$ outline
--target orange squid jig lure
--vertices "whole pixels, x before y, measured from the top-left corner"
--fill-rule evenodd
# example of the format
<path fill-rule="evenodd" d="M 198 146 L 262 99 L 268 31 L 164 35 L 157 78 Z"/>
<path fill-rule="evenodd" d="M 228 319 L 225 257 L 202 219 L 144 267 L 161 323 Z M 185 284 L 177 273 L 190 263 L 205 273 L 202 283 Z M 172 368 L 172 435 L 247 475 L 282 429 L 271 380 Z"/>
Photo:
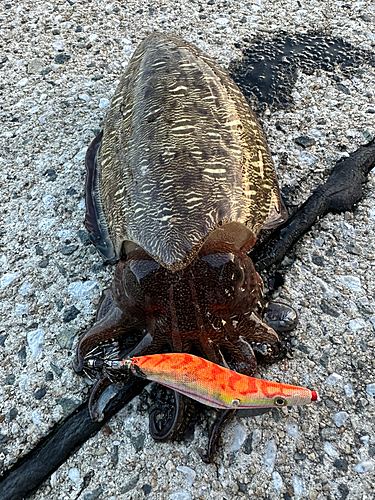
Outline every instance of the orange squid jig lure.
<path fill-rule="evenodd" d="M 294 405 L 304 405 L 318 400 L 318 393 L 305 388 L 251 377 L 241 374 L 197 356 L 185 353 L 169 353 L 143 356 L 120 360 L 105 360 L 106 367 L 114 371 L 129 372 L 135 375 L 158 383 L 175 390 L 189 397 L 202 403 L 216 408 L 231 409 L 280 407 Z"/>

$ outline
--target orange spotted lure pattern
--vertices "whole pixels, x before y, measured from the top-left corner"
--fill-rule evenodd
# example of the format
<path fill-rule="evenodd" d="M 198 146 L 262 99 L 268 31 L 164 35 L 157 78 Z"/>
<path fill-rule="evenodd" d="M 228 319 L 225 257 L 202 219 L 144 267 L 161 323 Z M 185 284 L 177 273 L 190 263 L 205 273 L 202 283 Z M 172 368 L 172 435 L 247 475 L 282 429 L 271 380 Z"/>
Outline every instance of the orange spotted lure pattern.
<path fill-rule="evenodd" d="M 136 375 L 161 384 L 177 391 L 207 405 L 217 408 L 252 408 L 279 407 L 291 405 L 303 405 L 318 400 L 317 392 L 296 386 L 264 380 L 247 376 L 236 372 L 202 358 L 186 353 L 163 354 L 149 355 L 116 361 L 110 361 L 111 368 L 115 370 L 128 371 Z"/>

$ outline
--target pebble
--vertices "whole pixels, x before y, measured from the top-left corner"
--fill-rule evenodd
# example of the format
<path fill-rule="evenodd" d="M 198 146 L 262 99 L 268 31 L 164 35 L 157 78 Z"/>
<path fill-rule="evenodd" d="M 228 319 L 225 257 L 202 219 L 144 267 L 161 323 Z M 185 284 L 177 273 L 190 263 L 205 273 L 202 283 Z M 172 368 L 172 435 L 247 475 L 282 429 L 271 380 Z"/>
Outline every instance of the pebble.
<path fill-rule="evenodd" d="M 267 472 L 271 474 L 273 471 L 275 465 L 277 448 L 275 440 L 270 440 L 267 445 L 266 452 L 264 456 L 264 465 Z"/>
<path fill-rule="evenodd" d="M 66 398 L 57 398 L 56 400 L 56 404 L 61 406 L 63 413 L 64 417 L 68 415 L 74 411 L 82 402 L 82 401 L 78 399 Z"/>
<path fill-rule="evenodd" d="M 79 99 L 84 101 L 87 102 L 91 99 L 90 98 L 87 94 L 79 94 L 78 97 Z"/>
<path fill-rule="evenodd" d="M 320 238 L 322 237 L 318 237 L 313 240 L 313 244 L 319 247 L 323 247 L 323 246 L 325 243 L 324 239 Z"/>
<path fill-rule="evenodd" d="M 42 198 L 42 200 L 44 205 L 48 208 L 52 208 L 56 199 L 54 196 L 50 195 L 47 195 Z"/>
<path fill-rule="evenodd" d="M 182 489 L 178 491 L 169 495 L 169 498 L 172 500 L 191 500 L 191 494 L 186 490 L 184 489 Z"/>
<path fill-rule="evenodd" d="M 56 375 L 60 377 L 62 375 L 63 371 L 63 369 L 51 362 L 50 365 L 52 369 L 56 374 Z"/>
<path fill-rule="evenodd" d="M 302 496 L 304 492 L 303 483 L 302 479 L 298 476 L 294 475 L 292 479 L 294 493 L 296 497 L 298 497 Z"/>
<path fill-rule="evenodd" d="M 110 104 L 110 100 L 105 98 L 101 98 L 99 102 L 99 107 L 100 109 L 104 109 L 108 107 Z"/>
<path fill-rule="evenodd" d="M 28 304 L 16 303 L 15 304 L 15 314 L 18 316 L 28 315 L 29 306 Z"/>
<path fill-rule="evenodd" d="M 28 111 L 29 114 L 34 114 L 38 112 L 40 108 L 39 106 L 35 106 L 31 108 Z"/>
<path fill-rule="evenodd" d="M 78 469 L 79 468 L 72 467 L 74 468 L 69 469 L 68 474 L 69 479 L 76 485 L 78 485 L 79 484 L 81 479 L 80 472 Z"/>
<path fill-rule="evenodd" d="M 294 438 L 298 439 L 298 425 L 294 423 L 290 423 L 292 424 L 287 424 L 286 427 L 287 433 Z"/>
<path fill-rule="evenodd" d="M 334 458 L 339 456 L 339 454 L 334 446 L 329 442 L 324 442 L 324 451 L 332 458 Z"/>
<path fill-rule="evenodd" d="M 71 239 L 71 232 L 68 230 L 63 229 L 63 230 L 58 231 L 57 234 L 58 238 L 65 240 L 67 239 Z"/>
<path fill-rule="evenodd" d="M 339 279 L 345 287 L 351 290 L 356 291 L 361 291 L 361 285 L 360 278 L 356 276 L 348 275 L 343 275 L 338 277 Z"/>
<path fill-rule="evenodd" d="M 310 132 L 315 138 L 320 139 L 325 137 L 325 135 L 321 130 L 315 129 L 311 129 Z"/>
<path fill-rule="evenodd" d="M 131 436 L 131 442 L 133 446 L 136 453 L 140 453 L 143 450 L 146 437 L 145 433 L 141 433 L 135 436 Z M 170 471 L 174 470 L 176 468 L 175 467 L 171 461 L 169 460 L 166 465 L 166 467 L 171 467 Z M 100 403 L 102 403 L 103 396 L 101 396 Z M 107 389 L 106 394 L 108 391 Z"/>
<path fill-rule="evenodd" d="M 367 446 L 369 444 L 370 440 L 370 436 L 369 435 L 365 435 L 360 437 L 360 441 L 362 442 L 364 446 Z"/>
<path fill-rule="evenodd" d="M 341 381 L 343 377 L 340 375 L 336 373 L 331 373 L 333 374 L 329 375 L 325 381 L 325 383 L 332 386 Z"/>
<path fill-rule="evenodd" d="M 51 475 L 50 480 L 50 482 L 51 488 L 55 488 L 57 485 L 57 471 L 56 471 Z"/>
<path fill-rule="evenodd" d="M 34 395 L 35 399 L 38 400 L 42 399 L 45 395 L 46 394 L 46 390 L 44 387 L 37 390 Z"/>
<path fill-rule="evenodd" d="M 331 287 L 323 280 L 315 276 L 314 275 L 315 280 L 319 285 L 322 289 L 324 297 L 331 299 L 331 298 L 340 296 L 340 294 L 337 290 L 332 287 Z"/>
<path fill-rule="evenodd" d="M 44 330 L 42 329 L 36 329 L 38 330 L 31 331 L 27 333 L 27 341 L 31 351 L 33 357 L 39 357 L 42 351 L 42 345 L 44 341 Z"/>
<path fill-rule="evenodd" d="M 371 384 L 366 385 L 366 390 L 367 394 L 368 394 L 373 397 L 375 396 L 375 383 L 371 383 Z"/>
<path fill-rule="evenodd" d="M 26 430 L 26 434 L 29 436 L 35 434 L 35 433 L 37 430 L 37 425 L 33 423 L 33 424 L 30 425 Z"/>
<path fill-rule="evenodd" d="M 32 420 L 35 425 L 41 425 L 42 422 L 41 417 L 38 411 L 36 410 L 35 409 L 32 413 Z"/>
<path fill-rule="evenodd" d="M 334 419 L 335 425 L 340 428 L 340 427 L 344 425 L 349 416 L 347 412 L 343 411 L 335 414 Z"/>
<path fill-rule="evenodd" d="M 352 384 L 348 383 L 349 384 L 344 385 L 344 387 L 343 387 L 346 397 L 350 398 L 354 396 L 354 392 L 353 389 Z"/>
<path fill-rule="evenodd" d="M 251 454 L 252 452 L 252 434 L 250 434 L 245 440 L 242 447 L 242 452 L 246 454 Z"/>
<path fill-rule="evenodd" d="M 113 448 L 111 454 L 111 463 L 113 467 L 117 467 L 118 461 L 118 456 L 119 446 L 114 443 L 113 444 Z"/>
<path fill-rule="evenodd" d="M 41 73 L 41 72 L 43 68 L 44 64 L 43 60 L 38 58 L 36 58 L 29 61 L 27 67 L 27 72 L 30 74 L 36 74 Z"/>
<path fill-rule="evenodd" d="M 28 375 L 23 373 L 23 374 L 20 375 L 20 377 L 18 385 L 21 391 L 25 393 L 28 390 L 29 386 L 29 380 L 30 380 Z"/>
<path fill-rule="evenodd" d="M 35 245 L 35 254 L 39 256 L 43 256 L 44 252 L 43 254 L 43 249 L 39 246 L 41 245 L 36 244 L 38 245 Z"/>
<path fill-rule="evenodd" d="M 16 377 L 15 378 L 15 374 L 11 373 L 13 374 L 8 375 L 5 380 L 5 385 L 13 385 L 15 381 Z"/>
<path fill-rule="evenodd" d="M 355 129 L 347 129 L 345 132 L 346 136 L 352 138 L 354 138 L 358 133 L 359 132 Z"/>
<path fill-rule="evenodd" d="M 165 465 L 166 470 L 170 473 L 174 471 L 176 467 L 175 466 L 172 461 L 173 460 L 168 460 Z"/>
<path fill-rule="evenodd" d="M 57 218 L 42 218 L 38 225 L 39 230 L 40 230 L 43 232 L 45 232 L 52 228 L 57 222 Z"/>
<path fill-rule="evenodd" d="M 298 160 L 300 163 L 304 163 L 310 166 L 315 165 L 319 161 L 317 157 L 314 155 L 308 152 L 304 151 L 302 151 L 298 158 Z"/>
<path fill-rule="evenodd" d="M 86 153 L 86 148 L 81 150 L 74 156 L 74 158 L 73 159 L 78 162 L 80 163 L 81 162 L 85 159 Z M 83 201 L 84 203 L 84 200 Z"/>
<path fill-rule="evenodd" d="M 366 327 L 366 321 L 361 318 L 355 318 L 349 322 L 349 328 L 354 332 L 356 332 Z"/>
<path fill-rule="evenodd" d="M 26 77 L 22 79 L 17 82 L 16 86 L 21 87 L 22 87 L 26 86 L 28 82 L 28 77 L 27 79 Z"/>
<path fill-rule="evenodd" d="M 218 18 L 214 21 L 219 25 L 221 26 L 225 26 L 229 23 L 229 19 L 227 18 Z"/>
<path fill-rule="evenodd" d="M 135 488 L 139 480 L 139 474 L 138 474 L 133 477 L 121 487 L 120 493 L 124 494 Z"/>
<path fill-rule="evenodd" d="M 346 472 L 348 469 L 348 461 L 345 459 L 338 459 L 336 458 L 333 462 L 333 466 L 338 469 Z"/>
<path fill-rule="evenodd" d="M 84 495 L 83 500 L 96 500 L 100 498 L 103 492 L 103 490 L 101 486 L 100 486 L 91 492 Z"/>
<path fill-rule="evenodd" d="M 48 176 L 47 177 L 47 181 L 51 181 L 52 182 L 56 180 L 57 176 L 57 174 L 55 170 L 53 169 L 47 169 L 44 175 Z"/>
<path fill-rule="evenodd" d="M 97 281 L 90 280 L 88 281 L 76 281 L 70 284 L 67 289 L 69 294 L 73 296 L 76 300 L 82 300 L 91 297 L 91 298 L 97 295 L 99 286 Z"/>
<path fill-rule="evenodd" d="M 91 42 L 91 43 L 97 40 L 98 38 L 98 34 L 94 33 L 93 33 L 89 35 L 89 42 Z"/>
<path fill-rule="evenodd" d="M 321 266 L 319 267 L 324 267 L 325 263 L 325 262 L 323 258 L 324 257 L 318 256 L 313 255 L 312 258 L 312 262 L 316 265 Z"/>
<path fill-rule="evenodd" d="M 64 247 L 62 247 L 59 251 L 61 254 L 66 255 L 70 255 L 75 251 L 78 249 L 78 245 L 72 244 L 73 245 L 68 245 Z"/>
<path fill-rule="evenodd" d="M 10 284 L 17 278 L 17 274 L 13 273 L 5 273 L 0 280 L 0 287 L 3 288 L 7 287 Z"/>
<path fill-rule="evenodd" d="M 346 246 L 346 251 L 352 254 L 356 255 L 360 255 L 362 251 L 360 247 L 352 242 L 349 242 Z"/>
<path fill-rule="evenodd" d="M 342 92 L 348 95 L 351 95 L 351 92 L 349 88 L 344 85 L 340 83 L 337 83 L 336 88 Z"/>
<path fill-rule="evenodd" d="M 252 440 L 251 445 L 252 443 L 252 449 L 254 450 L 257 448 L 261 441 L 262 437 L 262 432 L 261 430 L 257 428 L 258 429 L 254 429 L 252 433 Z"/>
<path fill-rule="evenodd" d="M 295 137 L 294 141 L 296 144 L 304 148 L 307 148 L 312 146 L 316 143 L 315 139 L 305 136 L 300 136 L 296 138 Z"/>
<path fill-rule="evenodd" d="M 91 242 L 89 235 L 90 234 L 83 230 L 79 230 L 77 233 L 77 235 L 79 238 L 82 244 L 86 246 L 90 244 Z"/>
<path fill-rule="evenodd" d="M 234 452 L 239 450 L 244 442 L 246 438 L 246 433 L 241 424 L 237 424 L 234 429 L 234 438 L 232 444 L 230 448 L 230 451 Z"/>
<path fill-rule="evenodd" d="M 80 313 L 80 310 L 78 309 L 73 305 L 65 310 L 63 316 L 63 320 L 66 324 L 67 323 L 74 320 Z"/>
<path fill-rule="evenodd" d="M 59 40 L 59 41 L 54 42 L 51 44 L 54 50 L 56 51 L 60 51 L 64 50 L 64 42 L 63 40 Z"/>
<path fill-rule="evenodd" d="M 275 470 L 272 474 L 273 485 L 277 491 L 281 491 L 283 488 L 283 482 L 282 478 L 278 472 L 276 471 Z"/>
<path fill-rule="evenodd" d="M 60 346 L 63 348 L 71 349 L 73 346 L 74 339 L 76 336 L 78 331 L 74 328 L 71 328 L 67 327 L 56 333 L 56 338 Z"/>
<path fill-rule="evenodd" d="M 344 221 L 340 221 L 340 225 L 342 230 L 343 236 L 346 238 L 350 238 L 354 239 L 356 235 L 356 233 L 354 227 L 350 224 Z"/>
<path fill-rule="evenodd" d="M 14 408 L 11 408 L 8 414 L 9 421 L 11 421 L 15 419 L 16 419 L 17 415 L 18 415 L 18 411 L 17 408 L 13 407 Z"/>
<path fill-rule="evenodd" d="M 196 476 L 196 472 L 194 470 L 187 466 L 177 466 L 177 468 L 176 469 L 184 474 L 187 481 L 190 485 L 192 485 L 194 481 Z"/>
<path fill-rule="evenodd" d="M 86 205 L 85 204 L 85 200 L 83 199 L 78 203 L 77 207 L 78 209 L 85 210 Z"/>
<path fill-rule="evenodd" d="M 359 462 L 354 468 L 354 471 L 361 474 L 369 472 L 373 469 L 375 464 L 374 462 L 370 460 L 366 460 L 366 461 Z"/>
<path fill-rule="evenodd" d="M 132 46 L 132 41 L 128 38 L 122 38 L 121 40 L 121 44 L 124 45 Z"/>

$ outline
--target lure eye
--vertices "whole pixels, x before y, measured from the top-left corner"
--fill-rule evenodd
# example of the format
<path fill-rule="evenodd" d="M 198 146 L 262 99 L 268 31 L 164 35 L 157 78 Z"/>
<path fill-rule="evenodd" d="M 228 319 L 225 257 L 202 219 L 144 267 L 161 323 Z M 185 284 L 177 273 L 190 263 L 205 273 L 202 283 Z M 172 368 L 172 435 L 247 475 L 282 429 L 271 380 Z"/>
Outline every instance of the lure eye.
<path fill-rule="evenodd" d="M 281 397 L 276 397 L 274 400 L 274 402 L 275 406 L 279 406 L 278 407 L 282 406 L 286 406 L 287 404 L 287 403 L 286 399 L 285 399 Z"/>
<path fill-rule="evenodd" d="M 231 406 L 233 407 L 237 407 L 240 403 L 240 400 L 238 399 L 233 399 L 231 402 Z"/>

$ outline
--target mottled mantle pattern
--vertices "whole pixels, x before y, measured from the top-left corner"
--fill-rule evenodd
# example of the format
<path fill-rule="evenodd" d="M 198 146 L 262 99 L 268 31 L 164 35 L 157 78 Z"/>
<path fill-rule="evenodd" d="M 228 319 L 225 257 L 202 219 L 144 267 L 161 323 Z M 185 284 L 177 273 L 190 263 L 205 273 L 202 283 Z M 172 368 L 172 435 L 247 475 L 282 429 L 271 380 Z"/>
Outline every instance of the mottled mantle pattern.
<path fill-rule="evenodd" d="M 194 46 L 174 37 L 155 33 L 143 41 L 138 47 L 118 85 L 105 120 L 103 139 L 97 162 L 100 175 L 95 186 L 96 194 L 101 199 L 100 222 L 105 225 L 117 255 L 121 255 L 122 242 L 126 240 L 136 243 L 157 261 L 170 269 L 185 267 L 195 256 L 205 238 L 218 224 L 232 221 L 246 223 L 252 238 L 250 248 L 268 217 L 268 228 L 277 223 L 278 214 L 273 214 L 273 208 L 278 208 L 279 193 L 273 165 L 263 133 L 255 116 L 238 88 L 216 62 Z"/>

